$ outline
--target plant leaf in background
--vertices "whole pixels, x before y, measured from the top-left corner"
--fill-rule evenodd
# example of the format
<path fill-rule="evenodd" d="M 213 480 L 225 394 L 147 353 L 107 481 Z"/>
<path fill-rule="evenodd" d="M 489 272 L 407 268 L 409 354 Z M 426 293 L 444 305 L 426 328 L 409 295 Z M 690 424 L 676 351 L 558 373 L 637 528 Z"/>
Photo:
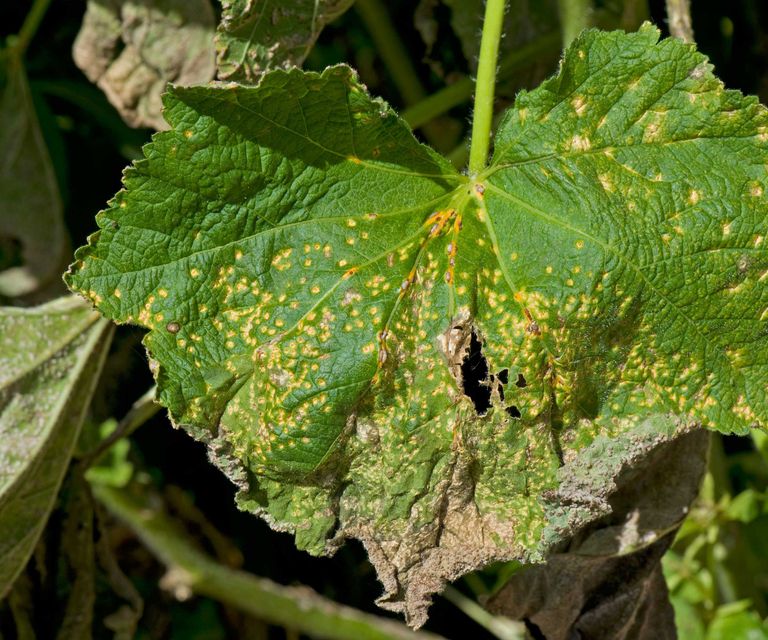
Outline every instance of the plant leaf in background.
<path fill-rule="evenodd" d="M 89 79 L 100 87 L 127 123 L 135 127 L 150 127 L 161 129 L 167 127 L 161 115 L 161 95 L 170 81 L 184 85 L 203 84 L 214 78 L 215 56 L 213 41 L 215 17 L 209 0 L 89 0 L 80 31 L 73 46 L 73 56 L 76 63 Z"/>
<path fill-rule="evenodd" d="M 428 55 L 439 40 L 438 25 L 434 13 L 438 4 L 443 3 L 450 11 L 451 17 L 450 24 L 453 31 L 460 41 L 463 54 L 472 72 L 476 73 L 480 42 L 478 35 L 482 30 L 484 7 L 482 0 L 421 0 L 416 15 L 415 24 L 427 47 Z M 534 40 L 538 37 L 556 30 L 558 26 L 558 10 L 556 0 L 511 0 L 505 14 L 504 37 L 501 42 L 502 55 Z"/>
<path fill-rule="evenodd" d="M 65 297 L 33 309 L 0 308 L 0 468 L 0 594 L 4 595 L 29 558 L 51 510 L 72 453 L 110 342 L 111 326 L 82 301 L 74 297 Z"/>
<path fill-rule="evenodd" d="M 3 124 L 0 133 L 0 254 L 12 253 L 15 245 L 19 255 L 6 257 L 0 255 L 0 268 L 7 267 L 0 274 L 0 296 L 15 297 L 32 293 L 54 282 L 60 286 L 59 276 L 70 244 L 62 221 L 62 204 L 56 179 L 35 112 L 23 63 L 10 51 L 0 58 L 0 118 Z"/>
<path fill-rule="evenodd" d="M 237 81 L 254 85 L 265 71 L 277 68 L 287 68 L 301 65 L 324 26 L 342 14 L 353 4 L 354 0 L 290 0 L 283 2 L 273 2 L 269 0 L 222 0 L 222 18 L 216 34 L 218 77 L 223 80 Z"/>
<path fill-rule="evenodd" d="M 422 144 L 382 101 L 371 98 L 346 66 L 330 68 L 321 75 L 296 71 L 267 73 L 258 87 L 172 88 L 165 112 L 172 130 L 157 137 L 125 177 L 125 188 L 97 218 L 100 229 L 78 253 L 66 281 L 110 318 L 150 328 L 145 342 L 154 361 L 160 399 L 176 422 L 210 445 L 213 459 L 240 488 L 239 505 L 296 534 L 297 544 L 313 553 L 330 552 L 346 537 L 362 538 L 387 590 L 381 603 L 422 624 L 430 595 L 446 580 L 496 559 L 536 560 L 568 532 L 569 524 L 550 537 L 553 519 L 540 498 L 558 488 L 561 463 L 579 466 L 580 452 L 596 438 L 632 433 L 651 414 L 684 414 L 685 422 L 741 433 L 768 415 L 764 386 L 768 349 L 763 337 L 768 294 L 759 281 L 768 268 L 763 242 L 768 118 L 755 99 L 724 91 L 701 54 L 647 25 L 635 34 L 587 32 L 568 50 L 558 75 L 519 99 L 500 124 L 492 166 L 468 179 Z"/>

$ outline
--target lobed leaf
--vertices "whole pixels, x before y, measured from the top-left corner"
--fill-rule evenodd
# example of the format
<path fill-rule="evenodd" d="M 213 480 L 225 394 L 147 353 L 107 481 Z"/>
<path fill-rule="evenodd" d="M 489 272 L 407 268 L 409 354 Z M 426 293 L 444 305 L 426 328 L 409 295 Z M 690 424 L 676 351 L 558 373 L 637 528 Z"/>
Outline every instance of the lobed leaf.
<path fill-rule="evenodd" d="M 33 309 L 0 308 L 0 469 L 0 595 L 4 595 L 27 562 L 47 520 L 72 454 L 110 342 L 110 325 L 79 299 L 67 296 Z"/>
<path fill-rule="evenodd" d="M 585 32 L 566 54 L 558 75 L 518 99 L 499 127 L 492 165 L 478 176 L 464 176 L 422 144 L 382 101 L 371 98 L 347 67 L 332 67 L 320 75 L 296 71 L 267 73 L 257 87 L 173 88 L 165 100 L 170 132 L 159 134 L 125 176 L 125 188 L 97 218 L 100 229 L 79 252 L 66 280 L 110 317 L 150 328 L 145 342 L 155 364 L 160 396 L 176 422 L 210 445 L 212 459 L 240 486 L 239 505 L 296 534 L 297 544 L 315 553 L 330 552 L 347 536 L 363 540 L 385 586 L 384 606 L 405 612 L 413 624 L 423 623 L 430 595 L 449 579 L 494 559 L 534 560 L 600 513 L 570 518 L 550 509 L 543 498 L 559 486 L 558 467 L 601 464 L 580 453 L 597 438 L 626 437 L 656 424 L 665 439 L 699 424 L 739 433 L 765 420 L 766 297 L 761 280 L 768 271 L 764 242 L 767 112 L 753 99 L 723 90 L 700 54 L 675 39 L 658 43 L 658 30 L 647 25 L 635 34 Z"/>

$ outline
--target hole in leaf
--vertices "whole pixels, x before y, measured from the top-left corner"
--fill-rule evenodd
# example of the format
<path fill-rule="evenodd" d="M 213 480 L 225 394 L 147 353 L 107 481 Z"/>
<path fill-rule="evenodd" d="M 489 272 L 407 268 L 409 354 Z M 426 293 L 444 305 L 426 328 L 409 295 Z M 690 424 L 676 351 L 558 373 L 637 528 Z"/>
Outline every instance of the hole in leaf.
<path fill-rule="evenodd" d="M 516 405 L 511 405 L 505 409 L 508 414 L 513 418 L 517 419 L 521 418 L 521 413 Z"/>
<path fill-rule="evenodd" d="M 479 416 L 485 414 L 491 406 L 491 387 L 489 383 L 489 370 L 487 361 L 482 352 L 482 345 L 474 330 L 471 332 L 469 348 L 461 364 L 462 390 L 472 401 Z"/>
<path fill-rule="evenodd" d="M 524 388 L 527 386 L 527 382 L 523 374 L 519 373 L 515 385 L 519 388 Z"/>
<path fill-rule="evenodd" d="M 24 265 L 23 256 L 23 247 L 21 241 L 14 237 L 0 235 L 0 270 L 4 270 L 10 268 Z"/>
<path fill-rule="evenodd" d="M 509 374 L 508 369 L 502 369 L 497 375 L 498 380 L 503 384 L 507 384 L 509 380 Z"/>

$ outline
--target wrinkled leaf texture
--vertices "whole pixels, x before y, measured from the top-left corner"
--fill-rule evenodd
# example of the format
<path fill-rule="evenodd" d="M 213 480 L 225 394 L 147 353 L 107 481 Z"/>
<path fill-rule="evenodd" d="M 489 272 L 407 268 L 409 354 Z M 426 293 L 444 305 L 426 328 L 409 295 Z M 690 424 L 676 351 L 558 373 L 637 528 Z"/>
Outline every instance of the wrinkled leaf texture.
<path fill-rule="evenodd" d="M 354 0 L 283 0 L 277 3 L 270 0 L 222 0 L 222 18 L 216 33 L 218 75 L 221 79 L 253 84 L 268 70 L 301 65 L 325 25 L 341 15 L 353 4 Z"/>
<path fill-rule="evenodd" d="M 297 544 L 314 553 L 330 552 L 346 537 L 362 538 L 385 586 L 384 605 L 423 623 L 429 595 L 448 579 L 494 559 L 536 560 L 553 544 L 541 496 L 556 488 L 560 463 L 578 464 L 580 452 L 596 438 L 631 433 L 646 416 L 671 415 L 726 432 L 742 433 L 766 419 L 766 326 L 768 255 L 764 247 L 768 116 L 757 100 L 723 88 L 700 53 L 647 25 L 635 33 L 587 31 L 571 45 L 557 75 L 517 99 L 499 126 L 491 165 L 475 177 L 461 174 L 417 140 L 385 103 L 369 96 L 348 67 L 331 67 L 321 74 L 292 71 L 266 74 L 258 87 L 173 88 L 166 97 L 167 133 L 159 134 L 125 176 L 125 187 L 97 218 L 100 229 L 77 254 L 67 281 L 109 317 L 149 328 L 145 343 L 155 363 L 161 398 L 175 422 L 210 445 L 212 459 L 240 486 L 239 505 L 296 534 Z"/>

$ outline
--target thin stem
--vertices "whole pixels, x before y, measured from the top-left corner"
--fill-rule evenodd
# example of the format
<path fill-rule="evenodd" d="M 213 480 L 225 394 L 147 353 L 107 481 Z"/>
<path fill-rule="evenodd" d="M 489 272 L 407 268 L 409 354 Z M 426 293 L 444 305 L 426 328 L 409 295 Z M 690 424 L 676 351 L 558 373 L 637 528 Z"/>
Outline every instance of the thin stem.
<path fill-rule="evenodd" d="M 401 115 L 412 128 L 419 127 L 470 99 L 474 89 L 474 83 L 470 77 L 464 77 L 447 86 L 403 111 Z M 554 54 L 559 51 L 560 37 L 559 32 L 551 32 L 520 48 L 507 53 L 501 61 L 498 73 L 498 83 L 507 79 L 515 72 L 531 62 L 549 54 Z"/>
<path fill-rule="evenodd" d="M 417 128 L 445 113 L 452 108 L 464 102 L 471 97 L 474 85 L 472 79 L 465 76 L 404 110 L 400 115 L 413 128 Z"/>
<path fill-rule="evenodd" d="M 505 7 L 505 0 L 487 0 L 483 25 L 476 83 L 469 164 L 470 175 L 475 175 L 485 168 L 490 146 L 491 125 L 492 123 L 497 61 Z"/>
<path fill-rule="evenodd" d="M 13 48 L 18 56 L 22 57 L 26 51 L 40 24 L 47 10 L 51 0 L 35 0 L 13 44 Z"/>
<path fill-rule="evenodd" d="M 494 615 L 485 609 L 476 602 L 449 585 L 444 591 L 442 595 L 466 615 L 495 636 L 501 640 L 524 640 L 527 636 L 524 623 L 515 621 L 502 617 Z"/>
<path fill-rule="evenodd" d="M 98 444 L 94 449 L 83 457 L 81 463 L 85 469 L 96 461 L 114 444 L 119 440 L 130 435 L 134 431 L 155 415 L 162 408 L 155 400 L 157 388 L 153 386 L 133 404 L 130 410 L 120 421 L 112 433 Z"/>
<path fill-rule="evenodd" d="M 406 105 L 415 103 L 424 98 L 426 93 L 421 83 L 402 42 L 390 18 L 389 14 L 379 0 L 357 0 L 354 6 L 368 30 L 379 53 Z"/>
<path fill-rule="evenodd" d="M 266 621 L 319 638 L 346 640 L 437 640 L 441 637 L 428 633 L 411 631 L 403 624 L 364 613 L 324 598 L 306 587 L 285 587 L 266 579 L 223 566 L 195 547 L 186 534 L 174 521 L 157 508 L 157 501 L 149 498 L 144 491 L 140 497 L 125 489 L 115 489 L 106 485 L 92 484 L 93 494 L 109 511 L 130 526 L 142 541 L 169 568 L 163 583 L 177 593 L 197 593 L 229 605 Z"/>
<path fill-rule="evenodd" d="M 389 12 L 379 0 L 357 0 L 354 6 L 366 27 L 402 99 L 403 105 L 407 107 L 423 100 L 427 95 L 402 41 L 391 20 Z M 445 130 L 436 123 L 425 123 L 421 131 L 428 142 L 439 149 L 445 146 Z"/>
<path fill-rule="evenodd" d="M 591 0 L 558 0 L 558 7 L 561 25 L 563 48 L 566 48 L 578 35 L 583 30 L 590 26 L 593 9 Z"/>
<path fill-rule="evenodd" d="M 666 8 L 670 33 L 673 37 L 677 37 L 688 43 L 694 43 L 694 37 L 690 8 L 690 0 L 666 0 Z"/>

